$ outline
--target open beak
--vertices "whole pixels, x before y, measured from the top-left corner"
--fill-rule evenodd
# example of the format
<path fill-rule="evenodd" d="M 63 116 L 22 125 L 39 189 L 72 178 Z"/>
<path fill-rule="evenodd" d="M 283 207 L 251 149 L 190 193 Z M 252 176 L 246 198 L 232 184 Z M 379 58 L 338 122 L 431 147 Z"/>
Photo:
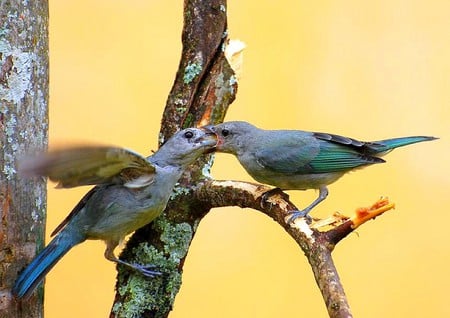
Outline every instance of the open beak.
<path fill-rule="evenodd" d="M 206 125 L 208 126 L 199 127 L 206 133 L 205 137 L 208 138 L 213 138 L 214 140 L 214 145 L 206 152 L 209 153 L 214 152 L 216 149 L 220 142 L 220 138 L 219 137 L 215 132 L 212 125 Z"/>
<path fill-rule="evenodd" d="M 206 146 L 211 147 L 211 151 L 214 151 L 216 146 L 217 146 L 218 140 L 217 136 L 214 131 L 209 128 L 212 126 L 205 126 L 199 128 L 205 132 L 205 135 L 202 136 L 202 143 Z"/>

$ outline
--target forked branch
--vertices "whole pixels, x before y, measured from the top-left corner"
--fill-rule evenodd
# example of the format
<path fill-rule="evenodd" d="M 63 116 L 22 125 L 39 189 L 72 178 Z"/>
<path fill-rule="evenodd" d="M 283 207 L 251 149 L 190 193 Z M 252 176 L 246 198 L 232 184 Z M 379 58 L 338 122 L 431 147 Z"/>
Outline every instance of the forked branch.
<path fill-rule="evenodd" d="M 284 194 L 270 196 L 265 203 L 262 195 L 270 189 L 266 186 L 244 182 L 211 180 L 206 172 L 212 166 L 212 157 L 207 155 L 188 170 L 180 181 L 163 215 L 147 226 L 137 231 L 129 241 L 121 257 L 131 262 L 155 265 L 165 274 L 149 280 L 136 273 L 127 271 L 119 267 L 116 295 L 110 317 L 167 317 L 180 287 L 182 268 L 198 224 L 212 207 L 237 206 L 256 209 L 268 215 L 282 226 L 298 244 L 309 260 L 317 283 L 323 295 L 330 317 L 351 317 L 350 309 L 337 271 L 332 260 L 331 253 L 335 245 L 360 225 L 393 207 L 385 198 L 369 208 L 361 209 L 351 218 L 335 215 L 323 220 L 297 219 L 292 225 L 287 222 L 289 212 L 297 209 Z M 234 100 L 237 90 L 236 76 L 225 57 L 224 48 L 227 43 L 226 0 L 185 0 L 184 6 L 183 49 L 178 71 L 164 111 L 160 136 L 160 144 L 182 127 L 220 123 L 224 119 L 229 104 Z"/>

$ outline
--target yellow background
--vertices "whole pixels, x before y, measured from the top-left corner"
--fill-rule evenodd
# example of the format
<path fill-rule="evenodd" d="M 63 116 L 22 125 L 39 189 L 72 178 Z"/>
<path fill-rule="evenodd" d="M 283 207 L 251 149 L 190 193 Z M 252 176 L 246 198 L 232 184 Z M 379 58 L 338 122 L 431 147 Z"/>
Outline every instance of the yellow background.
<path fill-rule="evenodd" d="M 370 204 L 384 194 L 397 204 L 397 209 L 364 226 L 339 244 L 334 256 L 355 317 L 450 317 L 450 306 L 448 302 L 450 253 L 450 192 L 450 2 L 446 0 L 414 1 L 389 0 L 375 1 L 260 1 L 229 1 L 229 34 L 246 42 L 244 68 L 237 99 L 228 112 L 227 120 L 245 120 L 265 128 L 287 128 L 331 132 L 366 140 L 421 134 L 440 136 L 440 140 L 399 149 L 386 156 L 388 163 L 349 174 L 331 187 L 328 199 L 312 212 L 316 216 L 325 216 L 336 210 L 349 215 L 357 207 Z M 50 112 L 50 144 L 54 145 L 85 141 L 121 145 L 146 155 L 156 148 L 161 114 L 177 68 L 181 49 L 182 1 L 162 0 L 66 0 L 50 2 L 50 55 L 51 67 Z M 293 240 L 271 219 L 253 210 L 228 208 L 213 210 L 201 223 L 185 265 L 182 287 L 170 317 L 327 317 L 326 310 L 308 264 Z M 46 317 L 107 317 L 114 293 L 115 266 L 103 258 L 103 242 L 89 241 L 73 249 L 47 276 Z M 48 233 L 63 219 L 87 189 L 49 190 Z M 218 179 L 252 180 L 231 156 L 218 154 L 212 174 Z M 293 191 L 290 198 L 302 208 L 317 195 L 312 191 Z"/>

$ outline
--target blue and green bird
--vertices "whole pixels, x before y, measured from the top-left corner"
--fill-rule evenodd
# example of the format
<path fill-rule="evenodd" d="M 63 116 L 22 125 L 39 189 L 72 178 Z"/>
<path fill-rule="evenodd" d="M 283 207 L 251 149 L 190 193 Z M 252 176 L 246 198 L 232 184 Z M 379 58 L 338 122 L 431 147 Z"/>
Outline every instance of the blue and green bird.
<path fill-rule="evenodd" d="M 258 128 L 249 123 L 241 121 L 233 121 L 207 127 L 216 133 L 218 141 L 215 151 L 234 154 L 248 173 L 257 181 L 265 184 L 272 185 L 283 190 L 295 190 L 318 189 L 320 194 L 311 204 L 302 210 L 293 212 L 290 221 L 296 218 L 306 216 L 313 208 L 327 197 L 328 193 L 327 186 L 340 178 L 347 172 L 370 165 L 386 162 L 381 157 L 396 148 L 420 142 L 434 140 L 436 137 L 424 136 L 416 136 L 396 138 L 369 142 L 360 141 L 350 138 L 328 133 L 313 132 L 297 130 L 266 130 Z"/>

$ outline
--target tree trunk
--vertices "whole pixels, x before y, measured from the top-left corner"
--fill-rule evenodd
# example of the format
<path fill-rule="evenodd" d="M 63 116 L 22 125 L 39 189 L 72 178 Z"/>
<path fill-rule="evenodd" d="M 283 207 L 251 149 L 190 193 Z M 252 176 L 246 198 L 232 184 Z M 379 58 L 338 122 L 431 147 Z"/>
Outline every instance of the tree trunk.
<path fill-rule="evenodd" d="M 194 187 L 207 180 L 212 157 L 204 156 L 190 167 L 179 181 L 163 215 L 148 225 L 136 231 L 123 251 L 121 257 L 134 263 L 154 264 L 164 275 L 150 280 L 136 273 L 119 271 L 116 287 L 117 291 L 110 317 L 167 317 L 172 309 L 173 303 L 181 285 L 181 277 L 185 258 L 199 223 L 209 210 L 209 204 L 196 205 L 192 196 Z M 163 116 L 160 134 L 160 143 L 164 142 L 175 132 L 185 127 L 199 126 L 223 121 L 228 105 L 234 100 L 237 87 L 236 78 L 223 53 L 227 38 L 226 0 L 184 0 L 184 25 L 182 33 L 183 48 L 180 63 L 173 86 L 168 98 Z M 193 200 L 182 201 L 188 197 Z"/>
<path fill-rule="evenodd" d="M 46 184 L 44 179 L 24 180 L 18 173 L 17 161 L 25 153 L 44 150 L 47 146 L 48 114 L 48 2 L 44 0 L 38 1 L 0 0 L 0 142 L 2 149 L 0 156 L 0 302 L 0 317 L 43 317 L 43 291 L 36 293 L 28 300 L 18 301 L 11 294 L 11 289 L 18 274 L 44 244 L 45 215 L 46 207 Z"/>

